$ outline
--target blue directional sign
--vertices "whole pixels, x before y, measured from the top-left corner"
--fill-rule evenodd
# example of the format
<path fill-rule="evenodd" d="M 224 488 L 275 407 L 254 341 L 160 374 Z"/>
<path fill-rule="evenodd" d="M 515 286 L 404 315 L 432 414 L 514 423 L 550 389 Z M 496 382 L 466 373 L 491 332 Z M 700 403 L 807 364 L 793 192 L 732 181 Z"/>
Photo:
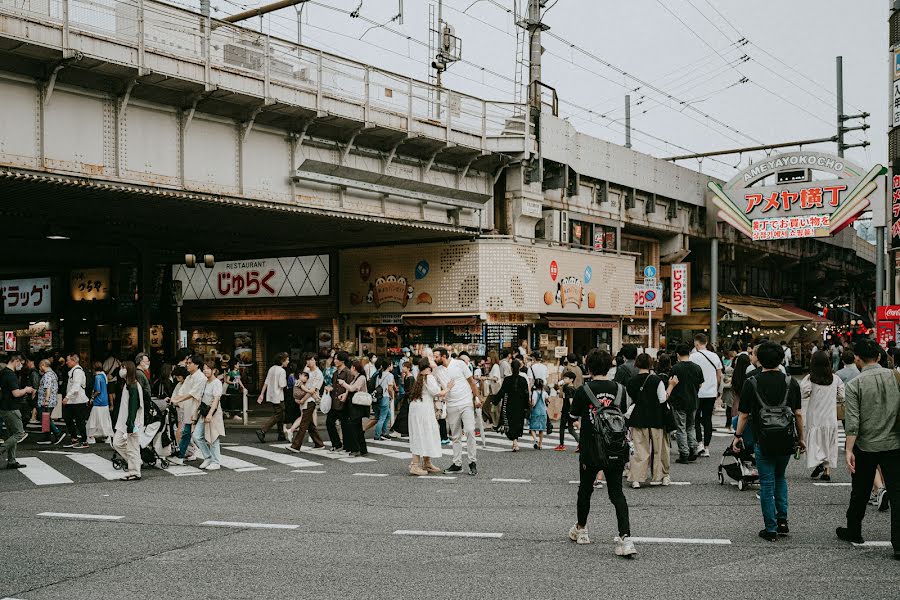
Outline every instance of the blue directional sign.
<path fill-rule="evenodd" d="M 643 273 L 645 278 L 655 278 L 657 274 L 657 270 L 655 266 L 650 265 L 644 268 Z"/>

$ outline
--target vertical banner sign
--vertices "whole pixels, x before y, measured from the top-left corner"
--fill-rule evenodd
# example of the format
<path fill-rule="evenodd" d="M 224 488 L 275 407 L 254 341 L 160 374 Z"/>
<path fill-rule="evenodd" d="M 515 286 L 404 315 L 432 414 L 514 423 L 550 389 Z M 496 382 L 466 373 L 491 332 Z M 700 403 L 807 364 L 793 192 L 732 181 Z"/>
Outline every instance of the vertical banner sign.
<path fill-rule="evenodd" d="M 690 311 L 689 304 L 688 264 L 685 263 L 671 264 L 671 316 L 684 316 L 688 315 Z"/>
<path fill-rule="evenodd" d="M 891 182 L 890 221 L 890 239 L 887 247 L 891 249 L 896 249 L 900 248 L 900 160 L 895 160 L 892 165 Z"/>

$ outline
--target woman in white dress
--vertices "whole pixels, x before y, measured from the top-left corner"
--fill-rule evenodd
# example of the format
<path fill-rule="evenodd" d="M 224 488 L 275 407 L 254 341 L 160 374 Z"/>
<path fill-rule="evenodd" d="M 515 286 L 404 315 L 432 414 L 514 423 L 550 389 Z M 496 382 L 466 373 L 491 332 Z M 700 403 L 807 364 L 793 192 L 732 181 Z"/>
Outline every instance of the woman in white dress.
<path fill-rule="evenodd" d="M 833 374 L 831 357 L 827 352 L 821 351 L 813 355 L 810 362 L 810 374 L 801 381 L 801 388 L 804 411 L 804 426 L 806 434 L 807 462 L 808 468 L 814 468 L 811 477 L 827 481 L 831 481 L 831 470 L 838 462 L 838 434 L 837 403 L 844 401 L 844 385 L 841 379 Z"/>
<path fill-rule="evenodd" d="M 440 472 L 441 469 L 432 464 L 431 460 L 440 457 L 442 453 L 440 433 L 436 413 L 436 407 L 452 387 L 452 384 L 443 390 L 432 373 L 432 367 L 428 358 L 422 358 L 419 363 L 419 372 L 410 397 L 408 419 L 411 459 L 409 474 L 418 476 Z"/>

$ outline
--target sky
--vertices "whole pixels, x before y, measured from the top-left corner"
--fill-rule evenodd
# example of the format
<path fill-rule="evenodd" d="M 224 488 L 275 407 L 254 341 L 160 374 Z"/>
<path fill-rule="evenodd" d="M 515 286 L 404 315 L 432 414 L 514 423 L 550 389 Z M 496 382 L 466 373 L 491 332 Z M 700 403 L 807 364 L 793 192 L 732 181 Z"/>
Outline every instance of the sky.
<path fill-rule="evenodd" d="M 847 157 L 869 168 L 877 162 L 887 164 L 888 82 L 887 0 L 758 0 L 754 2 L 710 0 L 548 0 L 543 22 L 551 27 L 542 40 L 542 81 L 557 90 L 560 117 L 568 119 L 579 131 L 624 144 L 624 95 L 632 94 L 633 148 L 658 157 L 833 136 L 836 130 L 835 56 L 843 55 L 845 114 L 869 113 L 870 130 L 847 135 L 851 141 L 869 140 L 870 148 L 847 150 Z M 304 44 L 420 79 L 427 80 L 431 60 L 428 50 L 429 10 L 438 0 L 309 0 L 302 10 L 301 35 Z M 453 64 L 444 75 L 444 86 L 491 100 L 513 100 L 517 59 L 513 4 L 526 5 L 526 0 L 443 0 L 443 17 L 462 41 L 462 61 Z M 765 157 L 765 152 L 678 163 L 726 179 L 751 160 Z M 296 42 L 297 36 L 297 9 L 291 7 L 245 24 Z M 267 3 L 241 0 L 212 0 L 215 18 Z M 834 153 L 834 143 L 808 147 Z M 198 5 L 199 0 L 174 0 L 178 4 Z M 402 23 L 396 18 L 402 4 Z"/>

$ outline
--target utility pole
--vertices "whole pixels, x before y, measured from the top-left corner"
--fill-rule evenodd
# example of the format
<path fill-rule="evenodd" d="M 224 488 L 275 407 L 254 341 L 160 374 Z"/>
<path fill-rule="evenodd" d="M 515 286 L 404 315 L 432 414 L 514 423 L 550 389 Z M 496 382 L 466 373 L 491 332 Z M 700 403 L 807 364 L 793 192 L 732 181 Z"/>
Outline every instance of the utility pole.
<path fill-rule="evenodd" d="M 836 83 L 837 115 L 837 153 L 839 157 L 844 157 L 844 150 L 855 147 L 865 147 L 871 144 L 867 141 L 851 144 L 846 144 L 844 140 L 845 133 L 858 130 L 865 131 L 871 127 L 864 121 L 871 113 L 865 112 L 855 115 L 844 115 L 842 56 L 836 56 Z M 863 119 L 863 125 L 851 127 L 844 127 L 845 122 L 859 119 Z"/>
<path fill-rule="evenodd" d="M 625 95 L 625 148 L 632 148 L 631 137 L 631 101 L 630 95 Z"/>

